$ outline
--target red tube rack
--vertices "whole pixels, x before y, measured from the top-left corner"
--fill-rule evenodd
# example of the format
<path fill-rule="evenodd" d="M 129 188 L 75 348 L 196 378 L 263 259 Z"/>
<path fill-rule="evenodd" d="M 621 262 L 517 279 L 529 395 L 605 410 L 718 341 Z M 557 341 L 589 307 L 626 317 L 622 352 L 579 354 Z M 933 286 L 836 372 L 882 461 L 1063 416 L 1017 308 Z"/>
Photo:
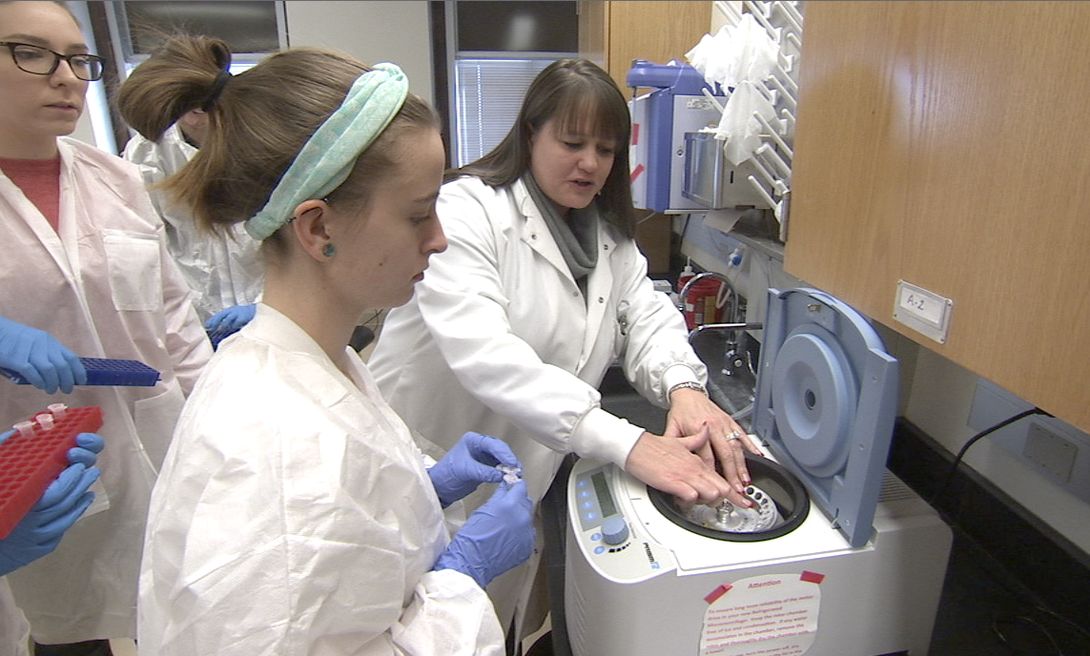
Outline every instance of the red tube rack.
<path fill-rule="evenodd" d="M 86 432 L 96 432 L 102 427 L 102 412 L 99 406 L 68 408 L 60 404 L 53 404 L 47 410 L 37 413 L 27 421 L 16 424 L 14 433 L 0 444 L 0 539 L 5 538 L 39 499 L 49 485 L 68 466 L 67 451 L 76 445 L 76 435 Z"/>

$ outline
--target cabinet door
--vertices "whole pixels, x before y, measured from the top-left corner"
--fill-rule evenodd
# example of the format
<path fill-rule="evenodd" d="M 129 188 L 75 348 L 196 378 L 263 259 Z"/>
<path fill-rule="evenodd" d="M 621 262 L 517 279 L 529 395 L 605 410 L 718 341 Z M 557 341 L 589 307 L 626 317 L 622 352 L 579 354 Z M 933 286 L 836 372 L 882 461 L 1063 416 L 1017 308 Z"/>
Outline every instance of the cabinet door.
<path fill-rule="evenodd" d="M 585 56 L 602 64 L 621 88 L 627 92 L 626 77 L 634 59 L 643 59 L 663 65 L 673 58 L 683 62 L 685 54 L 699 43 L 708 30 L 711 23 L 713 3 L 706 1 L 680 1 L 674 2 L 629 0 L 609 2 L 580 2 L 580 50 Z"/>
<path fill-rule="evenodd" d="M 657 1 L 579 2 L 579 46 L 581 55 L 599 64 L 607 71 L 628 98 L 634 95 L 625 80 L 635 58 L 662 64 L 674 59 L 684 62 L 684 56 L 708 33 L 714 4 L 705 0 L 671 2 Z M 655 274 L 667 274 L 670 265 L 671 231 L 669 216 L 654 213 L 642 220 L 638 227 L 637 242 L 648 259 L 650 271 Z"/>
<path fill-rule="evenodd" d="M 785 251 L 785 270 L 845 300 L 867 315 L 1086 431 L 1090 431 L 1090 133 L 1085 124 L 1090 114 L 1090 2 L 815 2 L 806 4 L 789 231 Z M 895 321 L 893 313 L 899 279 L 954 301 L 947 341 L 941 344 Z"/>

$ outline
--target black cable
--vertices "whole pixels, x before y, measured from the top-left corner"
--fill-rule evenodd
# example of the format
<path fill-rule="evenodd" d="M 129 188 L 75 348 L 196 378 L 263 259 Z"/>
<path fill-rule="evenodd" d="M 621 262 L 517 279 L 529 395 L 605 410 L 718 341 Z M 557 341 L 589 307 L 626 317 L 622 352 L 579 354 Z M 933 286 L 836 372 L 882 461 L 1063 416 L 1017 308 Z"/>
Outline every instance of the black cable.
<path fill-rule="evenodd" d="M 1066 625 L 1067 629 L 1071 630 L 1076 634 L 1089 641 L 1090 641 L 1090 632 L 1078 624 L 1047 608 L 1035 606 L 1035 609 L 1048 615 Z"/>
<path fill-rule="evenodd" d="M 1010 649 L 1012 654 L 1039 656 L 1049 656 L 1049 653 L 1059 656 L 1067 656 L 1050 630 L 1040 621 L 1024 613 L 999 615 L 993 618 L 991 630 L 1001 643 Z M 946 478 L 928 502 L 934 507 L 937 500 L 951 483 L 958 467 L 970 447 L 986 436 L 1020 420 L 1033 415 L 1054 416 L 1036 407 L 1016 414 L 974 435 L 962 446 L 952 462 Z M 1047 642 L 1052 651 L 1046 654 L 1040 647 L 1021 648 L 1011 643 L 1010 630 L 1019 626 L 1038 632 Z M 1090 632 L 1059 614 L 1038 604 L 1032 604 L 1027 610 L 1036 611 L 1068 626 L 1064 627 L 1082 638 L 1090 639 Z"/>
<path fill-rule="evenodd" d="M 990 579 L 1013 597 L 1023 600 L 1023 606 L 1022 613 L 1036 612 L 1053 621 L 1055 625 L 1081 640 L 1086 641 L 1090 647 L 1090 631 L 1059 613 L 1045 606 L 1037 596 L 1023 587 L 1013 585 L 1002 577 L 991 577 Z M 1007 615 L 1014 619 L 1020 619 L 1027 623 L 1038 625 L 1039 629 L 1048 636 L 1052 634 L 1041 626 L 1042 622 L 1025 616 L 1008 612 Z M 992 625 L 993 632 L 1006 644 L 1006 637 L 1001 635 L 996 624 L 1002 617 L 997 614 Z M 1090 649 L 1085 649 L 1080 652 L 1090 654 Z"/>
<path fill-rule="evenodd" d="M 687 212 L 684 219 L 681 230 L 681 239 L 683 240 L 685 239 L 689 224 L 692 214 Z"/>
<path fill-rule="evenodd" d="M 993 619 L 992 630 L 998 639 L 1014 653 L 1036 656 L 1048 656 L 1039 645 L 1016 646 L 1011 638 L 1015 637 L 1009 630 L 1021 627 L 1035 630 L 1046 640 L 1056 656 L 1067 656 L 1068 652 L 1064 651 L 1055 635 L 1057 630 L 1066 630 L 1077 639 L 1090 640 L 1090 632 L 1056 612 L 1034 603 L 1023 612 L 998 615 Z M 1067 646 L 1076 648 L 1073 653 L 1082 654 L 1087 653 L 1085 642 L 1081 647 L 1072 642 L 1065 642 Z M 1033 618 L 1029 613 L 1035 611 L 1043 615 L 1042 619 Z M 1045 625 L 1044 619 L 1053 620 L 1054 624 L 1051 628 Z M 1029 637 L 1030 631 L 1025 636 Z"/>
<path fill-rule="evenodd" d="M 1021 647 L 1015 645 L 1005 632 L 999 622 L 1005 622 L 1013 628 L 1018 624 L 1035 630 L 1041 634 L 1047 642 L 1056 656 L 1066 656 L 1050 632 L 1038 622 L 1031 618 L 1021 615 L 1011 615 L 1005 619 L 998 617 L 993 619 L 991 629 L 998 639 L 1015 654 L 1032 654 L 1032 656 L 1049 656 L 1037 646 Z"/>
<path fill-rule="evenodd" d="M 960 463 L 971 446 L 984 437 L 1004 427 L 1031 415 L 1038 414 L 1052 417 L 1052 415 L 1038 408 L 1034 408 L 1021 412 L 993 426 L 978 433 L 968 440 L 959 451 L 952 463 L 945 479 L 930 499 L 929 504 L 934 506 L 937 500 L 949 485 Z"/>
<path fill-rule="evenodd" d="M 359 325 L 366 325 L 376 320 L 388 310 L 385 309 L 376 309 L 378 310 L 373 310 L 371 316 L 364 320 L 359 323 Z"/>

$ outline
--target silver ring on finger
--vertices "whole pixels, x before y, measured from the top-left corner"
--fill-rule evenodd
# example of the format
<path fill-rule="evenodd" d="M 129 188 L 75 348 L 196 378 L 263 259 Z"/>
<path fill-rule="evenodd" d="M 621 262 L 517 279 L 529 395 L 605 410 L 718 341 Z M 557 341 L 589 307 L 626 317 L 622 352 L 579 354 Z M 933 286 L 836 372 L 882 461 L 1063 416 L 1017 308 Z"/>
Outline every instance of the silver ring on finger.
<path fill-rule="evenodd" d="M 728 441 L 739 440 L 743 434 L 739 431 L 734 431 L 727 435 L 725 439 Z"/>

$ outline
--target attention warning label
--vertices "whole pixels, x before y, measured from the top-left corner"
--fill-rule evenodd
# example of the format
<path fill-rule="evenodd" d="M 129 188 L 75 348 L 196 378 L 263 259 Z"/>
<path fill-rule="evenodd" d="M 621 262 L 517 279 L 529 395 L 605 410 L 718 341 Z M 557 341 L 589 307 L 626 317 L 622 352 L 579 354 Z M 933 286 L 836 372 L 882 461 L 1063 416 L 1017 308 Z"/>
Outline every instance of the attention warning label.
<path fill-rule="evenodd" d="M 820 586 L 823 576 L 812 572 L 778 575 L 767 575 L 740 580 L 713 590 L 705 599 L 709 604 L 705 613 L 700 646 L 700 656 L 803 656 L 813 643 L 816 636 L 821 595 Z"/>

